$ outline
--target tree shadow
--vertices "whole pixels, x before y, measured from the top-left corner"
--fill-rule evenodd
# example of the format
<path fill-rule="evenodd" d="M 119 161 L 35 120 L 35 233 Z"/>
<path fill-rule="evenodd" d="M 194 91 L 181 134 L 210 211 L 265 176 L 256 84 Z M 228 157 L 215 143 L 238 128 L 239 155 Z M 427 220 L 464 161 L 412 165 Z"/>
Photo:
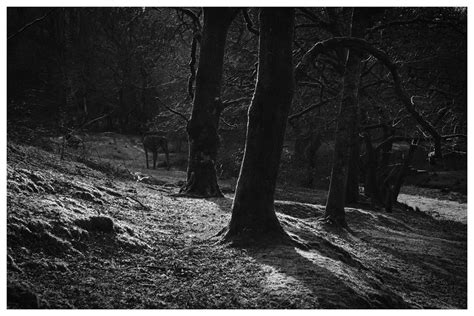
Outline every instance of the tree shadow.
<path fill-rule="evenodd" d="M 297 250 L 293 247 L 285 246 L 276 246 L 262 249 L 254 248 L 246 253 L 262 265 L 270 267 L 271 272 L 267 275 L 267 279 L 263 285 L 271 292 L 282 288 L 291 297 L 291 287 L 301 286 L 307 289 L 309 296 L 313 301 L 316 308 L 341 309 L 388 308 L 406 308 L 410 307 L 401 297 L 383 288 L 382 284 L 377 284 L 371 281 L 371 290 L 361 290 L 364 286 L 358 283 L 358 278 L 345 267 L 326 256 L 314 250 L 308 252 Z M 358 269 L 356 274 L 361 274 L 363 279 L 367 271 Z M 308 254 L 314 261 L 304 257 L 302 253 Z M 325 267 L 329 264 L 333 264 L 333 271 Z M 301 289 L 293 292 L 301 296 Z M 340 271 L 337 275 L 334 271 Z"/>
<path fill-rule="evenodd" d="M 225 213 L 231 213 L 232 211 L 233 196 L 231 199 L 228 195 L 223 197 L 217 198 L 205 198 L 205 200 L 215 204 L 218 206 L 219 210 Z"/>
<path fill-rule="evenodd" d="M 254 259 L 264 267 L 266 279 L 262 284 L 268 292 L 269 299 L 277 302 L 277 308 L 340 308 L 344 309 L 357 308 L 407 308 L 412 307 L 396 294 L 392 292 L 373 277 L 370 270 L 365 267 L 345 249 L 314 233 L 301 227 L 292 225 L 289 221 L 290 217 L 284 214 L 279 214 L 280 220 L 286 231 L 296 240 L 301 240 L 311 248 L 308 252 L 291 246 L 283 245 L 275 245 L 264 247 L 255 245 L 245 246 L 248 255 Z M 205 200 L 216 204 L 221 212 L 230 213 L 233 199 L 226 197 L 224 198 L 210 198 Z M 324 227 L 325 232 L 346 240 L 350 239 L 351 232 Z M 304 218 L 308 214 L 297 214 Z M 302 213 L 313 212 L 309 209 Z M 300 220 L 296 216 L 294 220 Z"/>

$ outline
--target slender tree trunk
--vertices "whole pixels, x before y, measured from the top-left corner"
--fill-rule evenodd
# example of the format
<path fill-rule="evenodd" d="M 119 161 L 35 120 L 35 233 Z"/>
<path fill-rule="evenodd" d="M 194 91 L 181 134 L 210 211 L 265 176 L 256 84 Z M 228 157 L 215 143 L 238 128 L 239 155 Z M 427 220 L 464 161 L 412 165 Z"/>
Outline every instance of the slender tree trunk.
<path fill-rule="evenodd" d="M 346 190 L 346 195 L 345 199 L 346 203 L 356 203 L 359 199 L 359 187 L 360 165 L 360 140 L 359 136 L 360 122 L 360 116 L 358 88 L 357 86 L 357 104 L 352 109 L 353 124 L 350 127 L 351 140 L 350 147 L 350 157 L 348 167 Z M 351 33 L 352 37 L 364 38 L 366 28 L 370 25 L 370 14 L 369 10 L 374 10 L 370 8 L 354 8 L 352 20 Z M 362 58 L 362 54 L 358 54 L 360 64 Z M 360 67 L 359 65 L 358 74 L 359 78 L 358 83 L 360 80 Z"/>
<path fill-rule="evenodd" d="M 252 102 L 248 114 L 248 121 L 245 151 L 236 190 L 232 211 L 232 218 L 225 232 L 224 241 L 231 241 L 238 244 L 245 244 L 253 241 L 264 242 L 291 242 L 290 237 L 284 232 L 275 213 L 274 206 L 274 195 L 287 119 L 294 91 L 292 56 L 292 49 L 294 18 L 294 9 L 288 8 L 262 8 L 259 15 L 260 25 L 258 78 Z"/>
<path fill-rule="evenodd" d="M 346 189 L 346 199 L 345 197 L 346 204 L 353 203 L 357 203 L 359 199 L 359 188 L 360 166 L 360 146 L 359 137 L 357 133 L 353 133 L 351 137 L 352 143 L 350 146 L 350 158 L 348 164 L 348 171 Z M 354 128 L 353 130 L 358 132 L 358 122 L 354 122 Z"/>
<path fill-rule="evenodd" d="M 409 148 L 408 152 L 404 160 L 400 171 L 393 186 L 393 199 L 392 203 L 396 202 L 402 186 L 407 175 L 409 168 L 414 156 L 416 150 L 418 146 L 414 143 L 412 143 Z"/>
<path fill-rule="evenodd" d="M 337 124 L 333 162 L 330 184 L 325 213 L 325 219 L 329 222 L 341 226 L 346 226 L 345 214 L 344 207 L 346 199 L 346 189 L 350 148 L 355 145 L 354 135 L 358 132 L 358 88 L 360 79 L 361 65 L 361 52 L 350 48 L 348 55 L 344 74 L 343 91 L 342 99 Z M 356 22 L 360 19 L 355 19 L 353 23 L 352 27 L 359 27 Z M 358 15 L 357 9 L 353 12 Z"/>
<path fill-rule="evenodd" d="M 377 153 L 373 147 L 370 134 L 366 132 L 363 138 L 365 142 L 366 150 L 366 156 L 367 160 L 365 164 L 366 165 L 364 187 L 364 191 L 366 196 L 370 198 L 373 205 L 380 200 L 379 192 L 379 188 L 377 186 L 377 180 L 378 158 Z"/>
<path fill-rule="evenodd" d="M 188 123 L 187 128 L 189 143 L 189 151 L 187 175 L 187 183 L 181 192 L 189 195 L 205 197 L 218 197 L 223 196 L 218 185 L 215 168 L 215 163 L 219 146 L 218 125 L 222 107 L 220 97 L 225 43 L 228 29 L 238 10 L 233 8 L 204 8 L 204 23 L 196 82 L 196 88 L 191 119 Z"/>
<path fill-rule="evenodd" d="M 381 147 L 381 153 L 380 168 L 385 169 L 387 168 L 390 162 L 392 151 L 393 142 L 389 142 L 387 143 Z M 387 124 L 382 127 L 383 134 L 383 138 L 382 142 L 383 142 L 391 138 L 395 134 L 395 130 L 392 128 Z"/>

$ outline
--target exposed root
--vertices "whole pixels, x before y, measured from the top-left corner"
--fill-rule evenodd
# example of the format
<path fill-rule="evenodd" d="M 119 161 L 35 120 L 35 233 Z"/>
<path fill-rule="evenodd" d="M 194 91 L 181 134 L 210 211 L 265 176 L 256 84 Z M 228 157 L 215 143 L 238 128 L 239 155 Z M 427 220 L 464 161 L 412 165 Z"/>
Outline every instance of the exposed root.
<path fill-rule="evenodd" d="M 179 194 L 184 197 L 206 198 L 221 197 L 225 197 L 217 184 L 205 186 L 206 187 L 199 186 L 191 179 L 186 185 L 181 188 Z"/>
<path fill-rule="evenodd" d="M 310 249 L 316 250 L 323 255 L 331 258 L 345 263 L 351 266 L 363 269 L 367 269 L 360 261 L 356 259 L 347 251 L 341 247 L 332 243 L 324 238 L 318 237 L 316 241 L 309 243 Z"/>
<path fill-rule="evenodd" d="M 173 197 L 177 197 L 194 198 L 198 199 L 207 198 L 224 198 L 225 196 L 220 192 L 219 191 L 220 194 L 211 195 L 205 194 L 199 194 L 191 192 L 178 192 L 180 193 L 176 193 L 168 195 L 168 196 Z"/>
<path fill-rule="evenodd" d="M 283 230 L 279 231 L 275 230 L 265 231 L 245 230 L 238 232 L 233 232 L 227 227 L 219 232 L 215 237 L 224 236 L 216 243 L 227 245 L 231 247 L 242 248 L 263 248 L 278 245 L 284 245 L 296 247 L 302 250 L 308 250 L 309 246 L 305 243 L 294 238 L 284 231 Z"/>
<path fill-rule="evenodd" d="M 320 222 L 329 226 L 334 227 L 346 229 L 348 229 L 348 225 L 345 219 L 346 218 L 333 217 L 335 216 L 327 215 L 323 215 L 319 220 Z"/>

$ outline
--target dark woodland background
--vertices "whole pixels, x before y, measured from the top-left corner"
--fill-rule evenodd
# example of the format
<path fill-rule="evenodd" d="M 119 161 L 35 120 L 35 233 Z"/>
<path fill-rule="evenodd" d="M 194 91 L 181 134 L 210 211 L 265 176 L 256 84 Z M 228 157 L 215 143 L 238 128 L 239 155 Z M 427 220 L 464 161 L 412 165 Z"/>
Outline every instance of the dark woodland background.
<path fill-rule="evenodd" d="M 199 48 L 191 58 L 193 37 L 198 30 L 192 19 L 180 9 L 161 8 L 8 8 L 8 122 L 27 121 L 35 126 L 35 137 L 44 130 L 63 134 L 95 118 L 108 114 L 106 118 L 87 126 L 90 131 L 110 131 L 137 135 L 145 129 L 164 131 L 173 145 L 185 150 L 179 143 L 186 141 L 185 121 L 165 108 L 170 107 L 189 116 L 192 100 L 188 86 L 192 70 L 197 68 Z M 370 27 L 366 37 L 398 64 L 404 87 L 415 98 L 417 110 L 443 134 L 467 134 L 467 65 L 466 10 L 459 8 L 395 8 L 371 15 Z M 331 164 L 331 156 L 345 60 L 333 52 L 328 52 L 310 66 L 304 79 L 298 82 L 290 116 L 314 105 L 321 104 L 305 114 L 291 117 L 285 140 L 285 148 L 281 174 L 290 174 L 281 178 L 296 181 L 299 185 L 327 187 Z M 244 144 L 247 109 L 255 87 L 258 36 L 248 31 L 244 16 L 239 14 L 228 29 L 221 95 L 224 100 L 239 100 L 223 112 L 219 128 L 221 147 L 218 164 L 223 176 L 237 176 Z M 387 133 L 410 137 L 425 137 L 406 111 L 396 95 L 387 69 L 368 54 L 364 57 L 360 88 L 361 125 L 384 124 Z M 293 57 L 296 62 L 316 42 L 339 36 L 348 36 L 350 31 L 350 9 L 307 9 L 296 14 Z M 415 158 L 416 164 L 426 169 L 426 154 L 434 149 L 427 143 L 423 149 L 424 153 Z M 443 145 L 447 153 L 466 149 L 456 147 L 460 141 L 455 139 Z M 386 137 L 381 128 L 373 131 L 374 142 L 379 142 Z M 18 34 L 14 33 L 37 18 L 42 19 Z M 249 10 L 250 17 L 258 29 L 256 10 Z M 459 168 L 459 164 L 451 163 L 450 168 Z M 311 165 L 309 174 L 303 165 Z M 297 163 L 289 163 L 294 157 Z"/>

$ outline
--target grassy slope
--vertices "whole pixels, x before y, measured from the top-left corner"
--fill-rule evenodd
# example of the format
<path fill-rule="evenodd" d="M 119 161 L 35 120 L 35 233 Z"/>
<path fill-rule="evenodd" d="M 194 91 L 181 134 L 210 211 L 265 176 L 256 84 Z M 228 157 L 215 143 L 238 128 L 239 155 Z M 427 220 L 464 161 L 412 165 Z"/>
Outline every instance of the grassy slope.
<path fill-rule="evenodd" d="M 157 181 L 136 182 L 137 177 L 122 171 L 123 178 L 114 177 L 116 164 L 103 167 L 105 162 L 110 162 L 106 152 L 102 153 L 102 164 L 81 163 L 73 160 L 60 161 L 58 156 L 34 147 L 9 144 L 8 149 L 8 276 L 9 307 L 35 306 L 61 308 L 367 308 L 399 307 L 467 308 L 467 228 L 465 224 L 436 220 L 422 213 L 398 210 L 390 214 L 359 208 L 348 209 L 348 221 L 352 232 L 331 231 L 316 220 L 324 212 L 320 205 L 304 203 L 304 194 L 280 190 L 278 196 L 286 200 L 275 203 L 278 215 L 286 229 L 296 237 L 312 246 L 309 252 L 287 247 L 257 249 L 235 249 L 216 244 L 215 234 L 230 220 L 231 194 L 222 199 L 191 199 L 171 197 L 183 173 L 160 170 L 151 172 Z M 131 158 L 126 167 L 131 169 L 136 158 Z M 123 145 L 114 150 L 123 150 Z"/>

